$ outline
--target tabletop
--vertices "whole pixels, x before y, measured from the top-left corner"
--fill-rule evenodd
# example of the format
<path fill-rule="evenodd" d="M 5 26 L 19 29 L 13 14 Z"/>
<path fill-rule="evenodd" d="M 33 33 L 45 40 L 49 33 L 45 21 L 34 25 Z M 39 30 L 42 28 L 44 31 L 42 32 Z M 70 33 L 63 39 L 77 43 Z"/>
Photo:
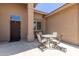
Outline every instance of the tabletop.
<path fill-rule="evenodd" d="M 45 34 L 41 36 L 44 37 L 48 37 L 46 38 L 55 37 L 51 34 Z"/>

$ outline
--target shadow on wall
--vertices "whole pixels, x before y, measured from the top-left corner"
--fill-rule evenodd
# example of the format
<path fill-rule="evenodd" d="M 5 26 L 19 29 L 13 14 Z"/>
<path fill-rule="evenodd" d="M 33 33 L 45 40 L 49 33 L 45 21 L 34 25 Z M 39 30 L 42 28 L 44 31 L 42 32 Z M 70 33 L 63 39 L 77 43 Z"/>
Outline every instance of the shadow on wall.
<path fill-rule="evenodd" d="M 20 41 L 18 42 L 14 42 L 8 43 L 0 44 L 0 56 L 8 56 L 20 53 L 26 51 L 36 48 L 37 48 L 38 44 L 39 43 L 35 41 L 33 42 L 28 42 Z"/>

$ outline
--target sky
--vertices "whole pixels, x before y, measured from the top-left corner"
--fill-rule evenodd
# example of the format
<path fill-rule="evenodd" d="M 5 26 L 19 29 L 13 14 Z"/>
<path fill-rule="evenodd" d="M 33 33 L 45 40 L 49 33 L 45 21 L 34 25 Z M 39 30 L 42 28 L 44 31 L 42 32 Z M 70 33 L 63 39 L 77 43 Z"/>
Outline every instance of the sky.
<path fill-rule="evenodd" d="M 35 9 L 41 11 L 46 12 L 44 13 L 49 13 L 57 9 L 65 4 L 66 3 L 38 3 Z"/>

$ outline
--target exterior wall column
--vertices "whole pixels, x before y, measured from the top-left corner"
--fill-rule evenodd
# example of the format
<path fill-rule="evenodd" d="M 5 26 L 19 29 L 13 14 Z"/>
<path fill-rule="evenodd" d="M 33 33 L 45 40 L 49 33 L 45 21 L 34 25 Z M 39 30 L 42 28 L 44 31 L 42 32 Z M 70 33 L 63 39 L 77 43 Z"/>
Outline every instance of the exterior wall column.
<path fill-rule="evenodd" d="M 45 28 L 46 24 L 46 20 L 47 19 L 43 18 L 43 32 L 46 33 Z"/>
<path fill-rule="evenodd" d="M 28 29 L 27 27 L 28 31 L 27 36 L 27 41 L 33 41 L 34 39 L 34 33 L 33 26 L 34 14 L 34 6 L 33 5 L 35 4 L 31 3 L 28 3 Z"/>

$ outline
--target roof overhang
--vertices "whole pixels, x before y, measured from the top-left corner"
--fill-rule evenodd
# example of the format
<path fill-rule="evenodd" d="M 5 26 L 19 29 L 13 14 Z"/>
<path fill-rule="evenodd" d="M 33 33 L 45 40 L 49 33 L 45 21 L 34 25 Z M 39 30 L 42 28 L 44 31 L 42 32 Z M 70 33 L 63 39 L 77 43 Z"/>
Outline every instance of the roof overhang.
<path fill-rule="evenodd" d="M 44 12 L 40 11 L 34 9 L 34 12 L 37 13 L 44 15 L 48 15 Z"/>

